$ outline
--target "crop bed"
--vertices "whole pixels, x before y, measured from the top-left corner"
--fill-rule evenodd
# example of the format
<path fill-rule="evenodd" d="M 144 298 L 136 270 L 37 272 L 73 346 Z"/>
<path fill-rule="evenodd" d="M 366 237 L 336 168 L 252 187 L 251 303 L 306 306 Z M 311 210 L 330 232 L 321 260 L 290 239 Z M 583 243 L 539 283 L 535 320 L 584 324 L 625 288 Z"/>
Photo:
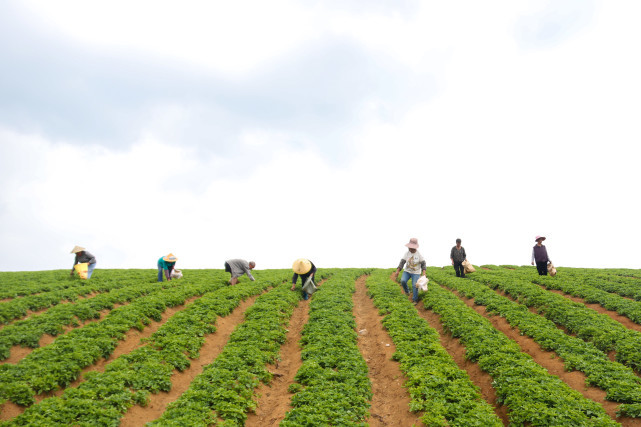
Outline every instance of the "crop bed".
<path fill-rule="evenodd" d="M 491 426 L 586 426 L 641 425 L 641 271 L 620 269 L 574 269 L 559 267 L 557 277 L 539 277 L 533 267 L 485 265 L 465 279 L 456 278 L 452 267 L 428 267 L 429 291 L 420 293 L 420 302 L 414 306 L 391 276 L 392 269 L 318 269 L 319 287 L 310 300 L 302 300 L 300 285 L 292 292 L 290 270 L 256 270 L 256 282 L 243 277 L 236 286 L 228 286 L 229 275 L 221 270 L 183 270 L 184 278 L 158 284 L 155 270 L 97 270 L 89 282 L 70 278 L 67 271 L 0 272 L 0 426 L 275 426 L 364 425 Z M 385 390 L 396 390 L 393 404 L 381 400 Z"/>

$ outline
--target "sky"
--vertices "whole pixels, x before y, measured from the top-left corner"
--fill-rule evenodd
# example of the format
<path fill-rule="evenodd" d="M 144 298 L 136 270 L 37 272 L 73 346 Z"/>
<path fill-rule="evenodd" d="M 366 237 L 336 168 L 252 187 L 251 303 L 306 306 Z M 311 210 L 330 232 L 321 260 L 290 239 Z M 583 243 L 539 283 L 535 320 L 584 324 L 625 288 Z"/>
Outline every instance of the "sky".
<path fill-rule="evenodd" d="M 556 266 L 640 268 L 638 210 L 641 98 L 640 3 L 633 0 L 479 1 L 235 1 L 5 0 L 0 7 L 0 272 L 72 268 L 74 244 L 96 255 L 99 268 L 155 268 L 158 258 L 171 252 L 178 257 L 177 268 L 222 268 L 226 259 L 256 260 L 257 268 L 289 268 L 296 258 L 308 258 L 321 267 L 396 267 L 410 238 L 416 237 L 429 266 L 449 265 L 449 250 L 460 237 L 472 264 L 529 264 L 535 236 L 544 234 L 549 255 Z"/>

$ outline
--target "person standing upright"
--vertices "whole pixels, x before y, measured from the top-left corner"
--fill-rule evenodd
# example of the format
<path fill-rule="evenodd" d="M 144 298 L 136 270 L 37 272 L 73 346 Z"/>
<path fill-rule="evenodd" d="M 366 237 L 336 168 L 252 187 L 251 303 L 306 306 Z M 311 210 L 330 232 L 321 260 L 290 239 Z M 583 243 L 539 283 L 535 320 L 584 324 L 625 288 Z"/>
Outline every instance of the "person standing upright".
<path fill-rule="evenodd" d="M 466 259 L 466 254 L 465 250 L 461 245 L 461 238 L 456 238 L 456 244 L 451 250 L 450 256 L 453 267 L 454 265 L 455 272 L 457 277 L 465 278 L 465 269 L 462 264 Z"/>
<path fill-rule="evenodd" d="M 405 267 L 401 280 L 401 284 L 406 295 L 409 295 L 409 291 L 407 283 L 411 278 L 412 282 L 412 300 L 415 305 L 418 301 L 418 291 L 417 282 L 420 276 L 426 276 L 426 262 L 422 255 L 417 250 L 419 246 L 417 238 L 411 238 L 409 242 L 405 245 L 408 249 L 408 251 L 402 258 L 394 274 L 395 279 L 404 267 Z"/>
<path fill-rule="evenodd" d="M 548 263 L 551 263 L 547 251 L 546 246 L 541 243 L 547 238 L 539 235 L 535 237 L 536 244 L 533 248 L 532 255 L 532 260 L 531 264 L 534 265 L 536 264 L 537 270 L 539 275 L 547 275 L 548 273 L 547 267 Z"/>

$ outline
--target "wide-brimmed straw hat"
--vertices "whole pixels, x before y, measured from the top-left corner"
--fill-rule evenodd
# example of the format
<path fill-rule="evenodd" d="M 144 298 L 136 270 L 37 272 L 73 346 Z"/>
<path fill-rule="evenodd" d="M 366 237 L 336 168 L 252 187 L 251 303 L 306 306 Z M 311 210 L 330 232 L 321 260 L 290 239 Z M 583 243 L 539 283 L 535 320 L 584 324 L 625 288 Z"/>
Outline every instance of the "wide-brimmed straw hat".
<path fill-rule="evenodd" d="M 75 254 L 79 252 L 85 251 L 85 248 L 81 247 L 77 245 L 71 250 L 70 254 Z"/>
<path fill-rule="evenodd" d="M 416 249 L 419 247 L 418 240 L 417 238 L 410 238 L 410 242 L 404 245 L 409 248 Z"/>
<path fill-rule="evenodd" d="M 301 274 L 305 274 L 309 272 L 311 270 L 312 266 L 311 262 L 309 260 L 300 258 L 302 259 L 298 259 L 293 263 L 292 268 L 295 273 L 300 275 Z"/>
<path fill-rule="evenodd" d="M 171 253 L 162 258 L 164 261 L 169 262 L 175 262 L 177 261 L 177 257 L 176 257 Z"/>
<path fill-rule="evenodd" d="M 537 242 L 540 238 L 542 241 L 547 239 L 546 238 L 546 237 L 537 235 L 535 238 L 535 242 Z"/>

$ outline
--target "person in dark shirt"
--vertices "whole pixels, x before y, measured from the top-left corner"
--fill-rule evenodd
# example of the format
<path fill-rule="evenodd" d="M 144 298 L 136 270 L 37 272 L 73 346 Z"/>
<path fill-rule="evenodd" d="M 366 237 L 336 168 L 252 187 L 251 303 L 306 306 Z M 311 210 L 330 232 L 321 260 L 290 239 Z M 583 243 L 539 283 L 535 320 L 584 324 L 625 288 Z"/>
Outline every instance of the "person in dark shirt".
<path fill-rule="evenodd" d="M 301 278 L 301 285 L 304 285 L 306 281 L 309 277 L 313 278 L 317 270 L 315 265 L 309 260 L 305 259 L 297 259 L 294 263 L 292 268 L 294 272 L 292 280 L 292 285 L 291 290 L 294 291 L 296 286 L 296 283 L 299 277 Z M 310 297 L 309 296 L 306 291 L 302 291 L 303 298 L 306 300 Z"/>
<path fill-rule="evenodd" d="M 455 271 L 457 277 L 465 278 L 465 274 L 464 270 L 465 270 L 462 264 L 466 259 L 466 254 L 465 250 L 461 245 L 461 239 L 457 237 L 456 242 L 456 246 L 452 247 L 450 255 L 451 261 L 454 267 Z"/>
<path fill-rule="evenodd" d="M 70 253 L 75 254 L 75 259 L 70 274 L 72 276 L 74 275 L 75 265 L 81 263 L 88 263 L 87 280 L 91 277 L 96 265 L 96 260 L 95 256 L 90 253 L 84 248 L 76 245 Z"/>
<path fill-rule="evenodd" d="M 547 267 L 548 263 L 551 263 L 546 248 L 542 243 L 547 238 L 542 236 L 536 236 L 535 240 L 537 244 L 533 247 L 532 256 L 532 265 L 536 264 L 537 270 L 539 275 L 548 275 Z"/>

